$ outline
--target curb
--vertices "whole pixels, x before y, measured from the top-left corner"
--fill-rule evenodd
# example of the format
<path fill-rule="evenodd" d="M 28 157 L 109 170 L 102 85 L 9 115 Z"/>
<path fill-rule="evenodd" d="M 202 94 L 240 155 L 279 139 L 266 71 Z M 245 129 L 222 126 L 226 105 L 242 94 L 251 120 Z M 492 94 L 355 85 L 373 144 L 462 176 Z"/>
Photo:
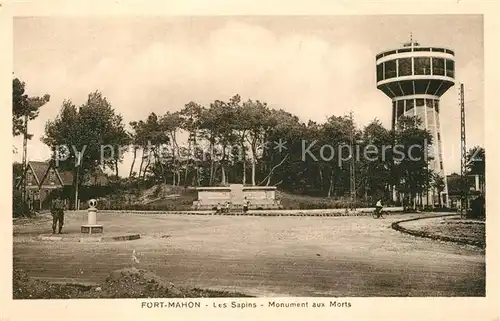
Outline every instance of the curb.
<path fill-rule="evenodd" d="M 112 242 L 115 241 L 129 241 L 136 240 L 140 239 L 140 234 L 132 233 L 134 234 L 126 234 L 110 236 L 104 236 L 96 234 L 91 236 L 79 237 L 68 237 L 66 238 L 63 236 L 39 235 L 37 238 L 38 240 L 47 241 L 68 241 L 84 243 Z"/>
<path fill-rule="evenodd" d="M 429 217 L 421 217 L 403 220 L 395 222 L 391 224 L 391 228 L 402 233 L 418 237 L 426 238 L 439 241 L 451 242 L 464 245 L 471 245 L 483 249 L 486 247 L 485 243 L 481 241 L 476 241 L 453 237 L 434 234 L 422 231 L 407 229 L 398 224 L 402 223 L 419 220 L 425 219 L 445 217 L 456 216 L 456 214 L 447 214 L 445 215 L 441 215 Z"/>
<path fill-rule="evenodd" d="M 109 214 L 155 214 L 190 215 L 213 216 L 258 216 L 263 217 L 290 216 L 325 217 L 368 216 L 372 214 L 372 211 L 363 211 L 351 213 L 339 212 L 308 212 L 306 209 L 302 212 L 298 211 L 294 212 L 274 212 L 270 211 L 254 212 L 252 211 L 245 213 L 234 212 L 230 213 L 215 213 L 212 211 L 142 211 L 110 210 L 102 210 L 98 213 Z M 401 212 L 395 211 L 387 213 L 388 215 L 395 214 L 404 214 Z"/>

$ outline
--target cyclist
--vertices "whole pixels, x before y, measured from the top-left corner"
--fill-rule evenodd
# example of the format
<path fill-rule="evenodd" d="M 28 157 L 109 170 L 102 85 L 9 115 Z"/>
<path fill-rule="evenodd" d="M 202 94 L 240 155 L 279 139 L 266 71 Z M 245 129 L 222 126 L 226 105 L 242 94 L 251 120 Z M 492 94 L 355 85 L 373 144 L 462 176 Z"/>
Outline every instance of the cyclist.
<path fill-rule="evenodd" d="M 381 199 L 379 199 L 376 204 L 376 209 L 375 213 L 376 213 L 378 217 L 379 215 L 380 217 L 381 213 L 383 207 Z"/>

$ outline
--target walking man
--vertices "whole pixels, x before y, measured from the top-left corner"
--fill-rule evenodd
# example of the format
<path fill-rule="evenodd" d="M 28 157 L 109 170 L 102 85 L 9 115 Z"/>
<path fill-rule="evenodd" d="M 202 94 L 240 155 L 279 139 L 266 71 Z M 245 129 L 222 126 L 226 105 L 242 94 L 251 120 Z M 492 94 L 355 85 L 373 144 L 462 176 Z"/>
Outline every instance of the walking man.
<path fill-rule="evenodd" d="M 64 223 L 64 203 L 59 194 L 57 194 L 55 198 L 52 200 L 51 207 L 51 212 L 53 219 L 52 230 L 54 235 L 56 232 L 56 228 L 58 224 L 58 233 L 61 234 Z"/>
<path fill-rule="evenodd" d="M 248 201 L 246 197 L 245 197 L 243 205 L 243 211 L 244 213 L 248 212 L 250 202 Z"/>

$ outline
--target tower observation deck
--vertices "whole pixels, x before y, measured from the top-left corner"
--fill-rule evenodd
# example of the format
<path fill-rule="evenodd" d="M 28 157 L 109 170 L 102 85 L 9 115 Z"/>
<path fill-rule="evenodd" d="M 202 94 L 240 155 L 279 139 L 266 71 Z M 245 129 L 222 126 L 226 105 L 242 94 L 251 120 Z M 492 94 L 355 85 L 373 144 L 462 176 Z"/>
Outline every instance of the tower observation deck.
<path fill-rule="evenodd" d="M 439 117 L 440 106 L 439 101 L 441 96 L 451 87 L 455 84 L 455 52 L 447 48 L 422 46 L 414 42 L 409 42 L 400 48 L 382 52 L 376 56 L 376 70 L 377 88 L 392 99 L 392 127 L 395 128 L 401 116 L 416 116 L 421 119 L 423 128 L 427 129 L 431 134 L 433 139 L 429 154 L 432 158 L 430 162 L 430 168 L 445 178 L 440 124 Z M 447 185 L 445 179 L 445 187 L 440 196 L 443 204 L 447 204 Z M 432 202 L 437 203 L 435 197 Z M 436 193 L 432 193 L 436 198 Z"/>

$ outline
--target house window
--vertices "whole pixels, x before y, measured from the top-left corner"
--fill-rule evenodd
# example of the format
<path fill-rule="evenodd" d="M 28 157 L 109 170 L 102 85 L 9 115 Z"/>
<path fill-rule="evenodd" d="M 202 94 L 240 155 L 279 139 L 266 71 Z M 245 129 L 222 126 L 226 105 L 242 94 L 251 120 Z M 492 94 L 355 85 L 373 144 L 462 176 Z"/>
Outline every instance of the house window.
<path fill-rule="evenodd" d="M 55 171 L 51 170 L 50 172 L 49 170 L 49 175 L 48 180 L 49 178 L 49 183 L 52 185 L 54 185 L 56 181 L 56 178 Z"/>
<path fill-rule="evenodd" d="M 28 170 L 26 173 L 26 179 L 27 185 L 33 185 L 33 179 L 32 172 Z"/>

